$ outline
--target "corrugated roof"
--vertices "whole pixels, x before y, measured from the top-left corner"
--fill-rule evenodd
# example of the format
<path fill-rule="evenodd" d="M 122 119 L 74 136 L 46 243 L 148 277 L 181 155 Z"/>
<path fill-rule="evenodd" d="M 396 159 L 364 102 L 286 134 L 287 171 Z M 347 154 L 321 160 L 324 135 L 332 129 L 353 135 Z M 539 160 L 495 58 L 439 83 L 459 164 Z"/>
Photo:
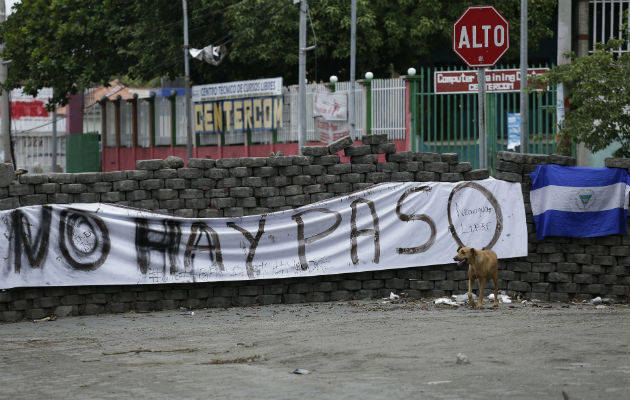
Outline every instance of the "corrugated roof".
<path fill-rule="evenodd" d="M 116 79 L 109 82 L 109 86 L 102 85 L 92 89 L 89 95 L 84 96 L 84 108 L 89 108 L 99 104 L 98 103 L 103 97 L 107 97 L 111 101 L 116 101 L 119 95 L 122 100 L 128 100 L 133 99 L 134 94 L 138 94 L 138 98 L 146 98 L 150 97 L 150 92 L 155 89 L 149 88 L 129 88 L 117 79 Z M 60 115 L 66 115 L 66 106 L 62 107 L 58 107 L 56 112 Z"/>

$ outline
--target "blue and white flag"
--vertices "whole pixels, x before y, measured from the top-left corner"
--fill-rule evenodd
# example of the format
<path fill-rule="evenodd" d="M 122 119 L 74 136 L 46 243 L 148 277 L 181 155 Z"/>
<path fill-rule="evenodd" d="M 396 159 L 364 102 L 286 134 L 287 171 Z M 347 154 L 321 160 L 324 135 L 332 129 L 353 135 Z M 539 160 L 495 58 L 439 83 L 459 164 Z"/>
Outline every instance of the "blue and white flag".
<path fill-rule="evenodd" d="M 583 237 L 593 237 L 617 234 L 626 234 L 626 225 L 628 213 L 628 202 L 630 190 L 630 177 L 626 169 L 606 168 L 568 167 L 555 165 L 540 165 L 530 175 L 532 182 L 530 197 L 538 239 L 540 240 L 546 236 Z"/>

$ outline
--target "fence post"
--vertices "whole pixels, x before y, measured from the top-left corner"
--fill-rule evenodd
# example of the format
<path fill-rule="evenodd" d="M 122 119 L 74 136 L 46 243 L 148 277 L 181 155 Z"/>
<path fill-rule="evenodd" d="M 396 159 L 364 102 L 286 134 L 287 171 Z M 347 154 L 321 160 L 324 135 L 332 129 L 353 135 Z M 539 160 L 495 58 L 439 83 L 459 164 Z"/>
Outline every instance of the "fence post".
<path fill-rule="evenodd" d="M 331 75 L 330 80 L 327 84 L 331 92 L 335 93 L 336 87 L 337 78 L 336 76 L 332 76 Z"/>
<path fill-rule="evenodd" d="M 170 120 L 171 126 L 171 134 L 170 147 L 171 151 L 170 155 L 174 155 L 174 148 L 176 145 L 176 138 L 177 128 L 176 119 L 177 115 L 176 106 L 176 97 L 177 93 L 176 90 L 172 90 L 169 97 L 170 105 L 171 116 Z"/>
<path fill-rule="evenodd" d="M 370 72 L 365 73 L 365 78 L 363 82 L 366 92 L 366 101 L 365 108 L 366 112 L 365 119 L 365 131 L 366 135 L 371 135 L 372 133 L 372 85 L 371 83 L 374 75 Z"/>
<path fill-rule="evenodd" d="M 410 132 L 406 132 L 410 140 L 410 146 L 413 153 L 417 151 L 417 119 L 417 100 L 416 98 L 418 81 L 419 77 L 416 74 L 415 68 L 409 68 L 405 79 L 408 83 L 407 98 L 408 96 L 408 108 L 407 113 L 410 118 Z"/>
<path fill-rule="evenodd" d="M 155 140 L 155 100 L 156 94 L 154 91 L 150 91 L 150 96 L 148 100 L 149 104 L 149 122 L 148 120 L 149 126 L 149 143 L 151 159 L 155 158 L 154 154 Z"/>
<path fill-rule="evenodd" d="M 102 143 L 101 148 L 101 171 L 105 173 L 105 157 L 107 145 L 107 107 L 106 107 L 108 99 L 105 95 L 98 101 L 101 108 L 101 139 Z"/>
<path fill-rule="evenodd" d="M 122 98 L 119 94 L 114 101 L 115 109 L 114 108 L 115 121 L 115 152 L 116 156 L 115 163 L 115 171 L 120 170 L 120 147 L 121 125 L 121 100 Z"/>
<path fill-rule="evenodd" d="M 132 151 L 134 162 L 136 159 L 136 152 L 138 145 L 138 94 L 134 93 L 131 100 L 132 108 Z"/>

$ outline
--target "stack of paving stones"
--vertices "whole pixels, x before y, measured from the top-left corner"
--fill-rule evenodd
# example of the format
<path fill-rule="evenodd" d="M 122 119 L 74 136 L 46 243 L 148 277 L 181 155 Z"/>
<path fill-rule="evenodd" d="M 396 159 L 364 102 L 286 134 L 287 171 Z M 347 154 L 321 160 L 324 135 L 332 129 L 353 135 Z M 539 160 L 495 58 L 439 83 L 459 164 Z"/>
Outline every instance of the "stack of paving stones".
<path fill-rule="evenodd" d="M 521 183 L 525 206 L 528 232 L 528 256 L 523 259 L 508 260 L 500 272 L 500 279 L 507 283 L 506 287 L 509 292 L 522 294 L 530 298 L 553 301 L 589 300 L 597 296 L 610 298 L 611 300 L 627 302 L 630 295 L 630 236 L 615 235 L 592 238 L 545 237 L 541 242 L 537 240 L 529 195 L 532 182 L 529 175 L 538 165 L 553 164 L 568 166 L 575 166 L 575 158 L 557 155 L 540 155 L 499 152 L 497 158 L 495 178 L 507 181 Z M 630 169 L 630 159 L 609 158 L 605 160 L 605 167 Z M 630 234 L 630 219 L 627 228 Z"/>
<path fill-rule="evenodd" d="M 428 181 L 451 182 L 489 178 L 489 170 L 473 170 L 470 163 L 459 162 L 457 154 L 397 152 L 396 146 L 382 134 L 364 137 L 362 145 L 354 146 L 349 138 L 343 138 L 326 146 L 305 146 L 300 156 L 251 157 L 235 159 L 191 159 L 186 167 L 181 157 L 138 161 L 135 169 L 130 171 L 15 175 L 10 164 L 0 164 L 0 210 L 6 210 L 29 205 L 102 202 L 129 206 L 177 216 L 194 218 L 237 217 L 291 209 L 365 188 L 380 182 Z M 85 315 L 177 309 L 332 301 L 386 297 L 392 292 L 411 298 L 432 298 L 467 292 L 467 271 L 448 265 L 299 278 L 229 282 L 159 285 L 14 288 L 0 292 L 0 321 L 43 318 L 49 316 Z M 499 152 L 494 178 L 521 183 L 525 201 L 529 239 L 528 257 L 501 261 L 499 287 L 511 296 L 563 301 L 601 296 L 627 302 L 630 282 L 630 255 L 627 235 L 590 239 L 550 238 L 537 242 L 529 203 L 530 173 L 539 164 L 574 165 L 575 159 L 559 156 L 534 155 Z M 611 160 L 615 167 L 628 168 L 630 160 Z M 340 155 L 349 157 L 350 163 L 341 162 Z"/>

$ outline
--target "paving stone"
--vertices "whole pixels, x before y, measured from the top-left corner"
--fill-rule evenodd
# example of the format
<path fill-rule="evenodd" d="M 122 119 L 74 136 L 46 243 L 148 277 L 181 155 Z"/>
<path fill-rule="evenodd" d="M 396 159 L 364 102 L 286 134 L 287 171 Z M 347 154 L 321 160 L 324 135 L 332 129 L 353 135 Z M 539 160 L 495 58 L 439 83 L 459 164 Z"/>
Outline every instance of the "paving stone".
<path fill-rule="evenodd" d="M 468 181 L 475 180 L 481 180 L 489 178 L 489 171 L 485 169 L 479 169 L 475 170 L 472 170 L 464 173 L 464 179 Z"/>
<path fill-rule="evenodd" d="M 154 159 L 152 160 L 137 160 L 136 163 L 136 169 L 139 170 L 150 170 L 152 171 L 164 168 L 166 167 L 164 160 L 158 159 Z"/>
<path fill-rule="evenodd" d="M 375 145 L 371 145 L 371 152 L 376 155 L 377 154 L 392 154 L 396 153 L 396 147 L 395 143 L 389 142 L 386 142 Z"/>
<path fill-rule="evenodd" d="M 330 155 L 329 151 L 328 146 L 323 145 L 325 146 L 308 146 L 302 147 L 302 155 L 309 156 L 317 156 Z"/>
<path fill-rule="evenodd" d="M 330 154 L 334 154 L 344 149 L 353 145 L 353 140 L 348 136 L 346 136 L 341 138 L 334 141 L 328 145 L 328 150 Z"/>
<path fill-rule="evenodd" d="M 178 173 L 176 169 L 175 169 L 166 168 L 154 171 L 154 178 L 161 179 L 173 179 L 178 178 Z"/>
<path fill-rule="evenodd" d="M 370 135 L 367 135 L 362 137 L 362 143 L 366 145 L 377 145 L 385 142 L 388 140 L 387 135 L 388 134 L 374 134 Z"/>
<path fill-rule="evenodd" d="M 457 164 L 459 160 L 459 157 L 457 153 L 442 153 L 441 156 L 441 161 L 450 164 Z"/>
<path fill-rule="evenodd" d="M 187 167 L 190 168 L 195 168 L 206 169 L 214 167 L 215 163 L 215 160 L 210 159 L 190 158 L 188 162 Z"/>
<path fill-rule="evenodd" d="M 127 170 L 126 173 L 127 178 L 132 180 L 136 180 L 140 181 L 153 178 L 153 171 L 145 170 Z M 78 181 L 78 176 L 77 179 L 77 183 L 83 183 Z"/>
<path fill-rule="evenodd" d="M 261 167 L 266 166 L 267 164 L 267 158 L 265 157 L 242 157 L 240 160 L 242 166 L 250 168 Z"/>

